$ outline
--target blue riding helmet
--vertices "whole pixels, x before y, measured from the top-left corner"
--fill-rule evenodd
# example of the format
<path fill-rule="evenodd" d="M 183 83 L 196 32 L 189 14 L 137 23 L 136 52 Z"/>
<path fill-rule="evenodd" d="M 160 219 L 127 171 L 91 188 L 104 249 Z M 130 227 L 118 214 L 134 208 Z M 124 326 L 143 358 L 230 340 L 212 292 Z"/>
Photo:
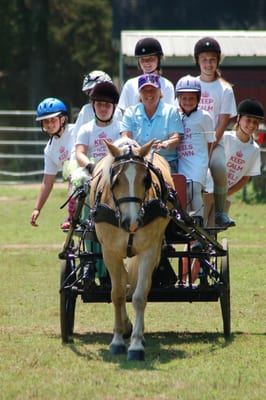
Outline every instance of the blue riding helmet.
<path fill-rule="evenodd" d="M 42 121 L 42 120 L 54 117 L 61 115 L 67 115 L 67 108 L 65 104 L 60 100 L 56 98 L 47 98 L 43 100 L 42 100 L 40 104 L 38 105 L 37 110 L 37 116 L 36 121 Z"/>

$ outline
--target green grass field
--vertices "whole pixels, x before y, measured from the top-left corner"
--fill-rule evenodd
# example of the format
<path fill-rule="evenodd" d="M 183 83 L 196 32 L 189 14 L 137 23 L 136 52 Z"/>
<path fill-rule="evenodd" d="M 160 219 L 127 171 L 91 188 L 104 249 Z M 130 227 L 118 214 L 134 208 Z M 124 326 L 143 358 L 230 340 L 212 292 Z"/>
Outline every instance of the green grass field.
<path fill-rule="evenodd" d="M 41 214 L 38 228 L 30 227 L 29 220 L 38 190 L 36 186 L 13 186 L 1 185 L 0 190 L 0 244 L 2 260 L 1 266 L 0 315 L 0 400 L 26 400 L 30 399 L 51 400 L 86 399 L 101 400 L 178 400 L 249 400 L 264 399 L 266 391 L 266 315 L 265 308 L 266 204 L 244 204 L 238 196 L 231 209 L 231 216 L 237 221 L 237 226 L 221 234 L 229 239 L 230 251 L 232 332 L 231 340 L 225 341 L 223 335 L 222 320 L 219 303 L 148 303 L 145 316 L 146 342 L 147 344 L 145 362 L 128 362 L 125 355 L 115 357 L 109 354 L 109 344 L 112 338 L 113 308 L 111 304 L 83 304 L 79 297 L 77 303 L 74 344 L 61 345 L 59 318 L 59 264 L 58 255 L 65 237 L 58 227 L 66 215 L 66 210 L 58 209 L 66 198 L 67 187 L 56 187 Z M 129 303 L 129 315 L 134 318 L 133 310 Z"/>

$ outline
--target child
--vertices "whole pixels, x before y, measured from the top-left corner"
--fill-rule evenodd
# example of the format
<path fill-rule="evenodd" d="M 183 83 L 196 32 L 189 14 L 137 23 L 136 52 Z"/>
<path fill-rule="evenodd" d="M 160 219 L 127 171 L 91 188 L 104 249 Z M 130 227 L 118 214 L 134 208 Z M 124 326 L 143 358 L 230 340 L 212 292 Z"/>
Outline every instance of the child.
<path fill-rule="evenodd" d="M 90 174 L 92 173 L 95 162 L 99 161 L 101 158 L 107 155 L 107 149 L 103 141 L 103 139 L 113 142 L 120 137 L 120 122 L 115 118 L 113 118 L 119 98 L 119 94 L 114 84 L 109 81 L 97 83 L 90 94 L 90 99 L 92 103 L 92 107 L 94 112 L 94 118 L 80 128 L 76 141 L 76 159 L 81 167 L 85 167 Z M 97 277 L 99 278 L 101 285 L 103 285 L 108 282 L 107 271 L 105 266 L 102 260 L 96 260 Z M 84 210 L 83 218 L 86 218 L 89 211 L 88 208 Z M 98 248 L 95 247 L 96 252 L 101 251 L 100 244 Z M 86 248 L 90 247 L 89 241 L 86 241 Z"/>
<path fill-rule="evenodd" d="M 94 114 L 94 119 L 83 125 L 79 130 L 76 141 L 76 157 L 78 162 L 81 167 L 87 167 L 89 163 L 93 164 L 103 157 L 107 154 L 107 150 L 103 140 L 103 138 L 112 142 L 119 138 L 120 130 L 120 124 L 117 119 L 113 119 L 115 111 L 119 98 L 119 94 L 114 84 L 107 81 L 98 83 L 91 92 L 90 97 Z"/>
<path fill-rule="evenodd" d="M 215 213 L 215 225 L 226 228 L 235 225 L 234 221 L 227 216 L 225 208 L 226 203 L 227 189 L 226 169 L 223 143 L 222 138 L 225 130 L 227 129 L 230 119 L 236 115 L 236 107 L 234 95 L 231 85 L 222 78 L 218 68 L 221 57 L 221 49 L 219 44 L 213 37 L 204 37 L 195 44 L 194 51 L 195 60 L 197 65 L 200 69 L 201 96 L 201 100 L 198 107 L 208 111 L 214 120 L 216 133 L 216 142 L 214 147 L 210 156 L 210 168 L 214 183 Z"/>
<path fill-rule="evenodd" d="M 163 100 L 167 103 L 174 105 L 174 88 L 172 83 L 167 79 L 161 76 L 160 75 L 161 65 L 161 60 L 163 56 L 163 51 L 160 43 L 157 39 L 150 37 L 145 38 L 141 39 L 136 43 L 135 50 L 135 57 L 137 58 L 138 66 L 142 74 L 156 74 L 160 77 L 161 87 L 163 98 Z M 135 105 L 139 102 L 138 77 L 134 77 L 126 81 L 122 89 L 118 105 L 119 109 L 124 113 L 127 107 Z"/>
<path fill-rule="evenodd" d="M 44 150 L 44 174 L 43 179 L 37 199 L 30 220 L 31 225 L 35 227 L 38 226 L 36 222 L 45 203 L 48 198 L 53 186 L 57 172 L 62 170 L 65 162 L 70 160 L 71 154 L 74 147 L 74 140 L 73 125 L 68 125 L 67 108 L 63 102 L 56 98 L 46 98 L 38 105 L 36 121 L 41 121 L 41 125 L 42 131 L 46 132 L 50 137 L 50 139 Z M 66 222 L 68 226 L 64 226 L 64 223 L 60 226 L 64 229 L 68 228 L 69 224 L 74 212 L 74 203 L 70 201 L 69 204 L 69 214 L 68 219 Z"/>
<path fill-rule="evenodd" d="M 188 211 L 192 212 L 193 216 L 196 216 L 200 225 L 203 225 L 203 201 L 202 194 L 205 184 L 208 167 L 208 144 L 215 141 L 215 129 L 213 120 L 207 111 L 198 109 L 198 105 L 201 97 L 201 87 L 199 79 L 188 75 L 181 78 L 176 85 L 176 93 L 179 105 L 179 111 L 184 127 L 184 135 L 178 150 L 178 172 L 186 176 L 188 182 L 187 186 L 188 200 Z"/>
<path fill-rule="evenodd" d="M 228 186 L 226 210 L 229 210 L 231 203 L 231 195 L 244 187 L 248 182 L 251 176 L 260 175 L 260 149 L 253 137 L 259 127 L 259 123 L 264 119 L 264 110 L 262 104 L 255 99 L 251 98 L 242 101 L 238 106 L 237 113 L 237 122 L 234 130 L 225 132 L 224 137 L 225 156 L 227 169 L 227 176 Z M 214 214 L 214 208 L 213 189 L 210 181 L 208 180 L 207 192 L 204 196 L 204 203 L 205 207 L 204 218 L 206 226 L 213 226 Z"/>
<path fill-rule="evenodd" d="M 74 130 L 75 135 L 77 136 L 78 132 L 82 125 L 88 122 L 94 118 L 94 112 L 90 98 L 90 94 L 93 89 L 95 85 L 101 82 L 112 82 L 111 78 L 108 74 L 103 71 L 98 70 L 94 70 L 87 74 L 84 78 L 82 88 L 82 92 L 88 96 L 88 103 L 83 106 L 80 111 L 78 115 L 77 119 L 75 123 Z M 115 116 L 120 120 L 122 117 L 121 112 L 116 107 Z"/>

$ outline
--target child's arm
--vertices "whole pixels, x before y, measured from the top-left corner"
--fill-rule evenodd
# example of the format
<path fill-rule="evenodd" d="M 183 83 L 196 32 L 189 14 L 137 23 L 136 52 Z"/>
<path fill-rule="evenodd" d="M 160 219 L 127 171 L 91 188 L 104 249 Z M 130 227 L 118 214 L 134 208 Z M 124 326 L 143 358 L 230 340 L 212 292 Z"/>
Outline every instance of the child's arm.
<path fill-rule="evenodd" d="M 250 180 L 250 176 L 243 176 L 239 181 L 228 190 L 228 196 L 230 196 L 234 193 L 238 191 L 244 187 L 248 182 Z"/>

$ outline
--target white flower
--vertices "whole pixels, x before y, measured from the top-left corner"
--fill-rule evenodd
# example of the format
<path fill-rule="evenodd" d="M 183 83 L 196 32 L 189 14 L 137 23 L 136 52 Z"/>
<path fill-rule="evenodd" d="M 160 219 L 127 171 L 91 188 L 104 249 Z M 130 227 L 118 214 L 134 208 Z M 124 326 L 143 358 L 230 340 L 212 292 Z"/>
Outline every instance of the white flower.
<path fill-rule="evenodd" d="M 88 182 L 89 176 L 88 172 L 86 168 L 78 167 L 71 175 L 71 179 L 70 179 L 73 186 L 73 190 L 83 185 L 85 185 L 84 184 L 87 180 Z"/>
<path fill-rule="evenodd" d="M 66 160 L 63 165 L 62 175 L 63 175 L 64 180 L 67 180 L 71 178 L 71 176 L 76 169 L 79 168 L 78 162 L 75 160 Z"/>

